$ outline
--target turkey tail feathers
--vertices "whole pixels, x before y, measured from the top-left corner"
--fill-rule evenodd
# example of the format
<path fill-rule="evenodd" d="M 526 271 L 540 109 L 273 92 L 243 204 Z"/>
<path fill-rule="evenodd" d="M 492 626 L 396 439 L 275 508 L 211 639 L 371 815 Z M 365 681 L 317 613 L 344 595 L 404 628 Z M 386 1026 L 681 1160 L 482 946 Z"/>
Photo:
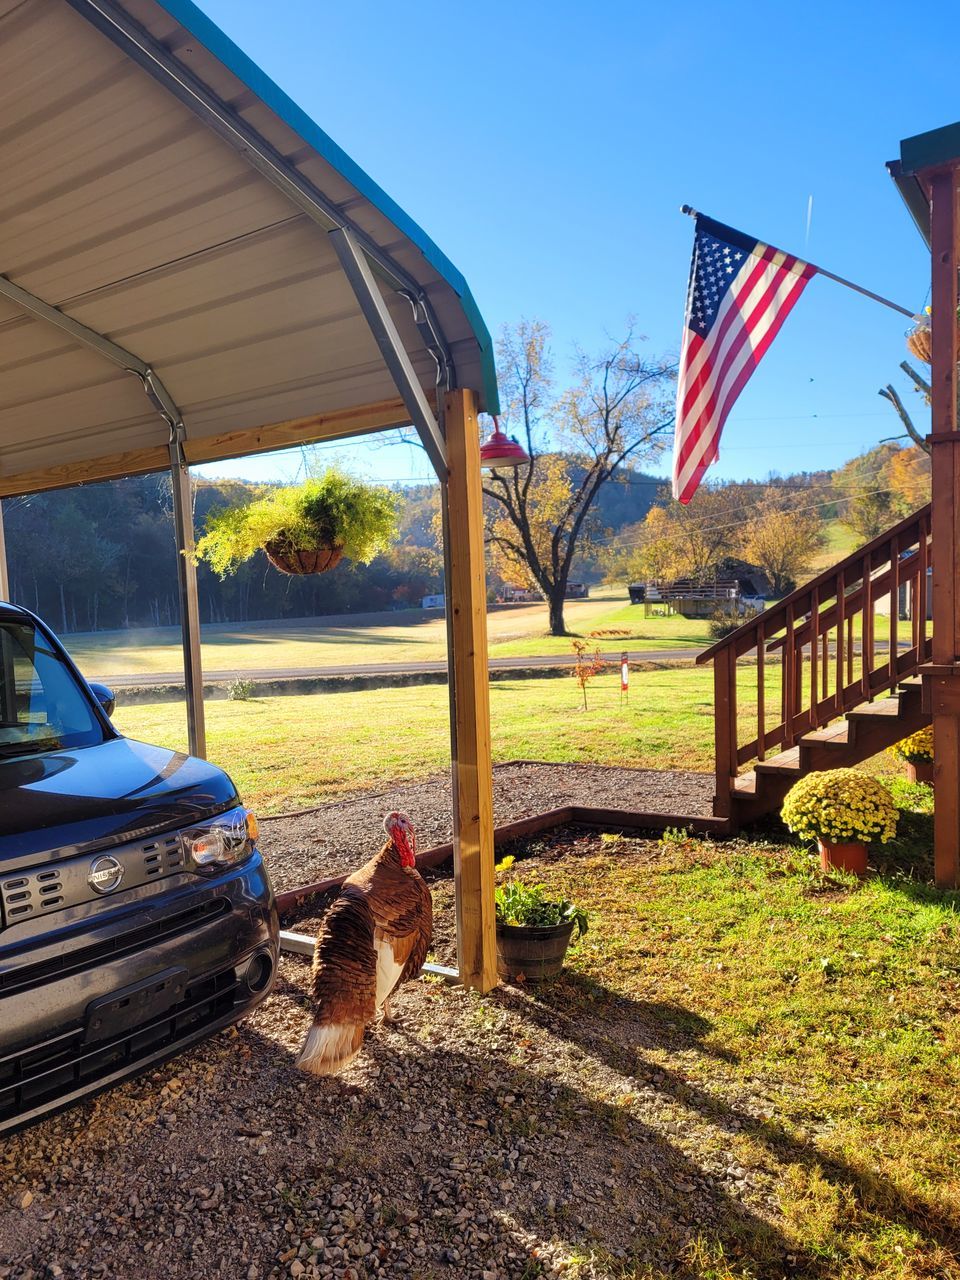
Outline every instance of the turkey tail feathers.
<path fill-rule="evenodd" d="M 376 1010 L 377 957 L 374 945 L 375 921 L 363 894 L 351 886 L 346 886 L 326 914 L 316 941 L 313 965 L 313 991 L 315 1016 L 297 1061 L 300 1068 L 313 1074 L 333 1074 L 345 1068 L 356 1056 L 362 1045 L 365 1026 L 374 1018 Z"/>
<path fill-rule="evenodd" d="M 336 1074 L 350 1064 L 357 1055 L 362 1045 L 365 1024 L 349 1023 L 324 1023 L 315 1021 L 309 1028 L 296 1065 L 306 1072 L 317 1075 Z"/>

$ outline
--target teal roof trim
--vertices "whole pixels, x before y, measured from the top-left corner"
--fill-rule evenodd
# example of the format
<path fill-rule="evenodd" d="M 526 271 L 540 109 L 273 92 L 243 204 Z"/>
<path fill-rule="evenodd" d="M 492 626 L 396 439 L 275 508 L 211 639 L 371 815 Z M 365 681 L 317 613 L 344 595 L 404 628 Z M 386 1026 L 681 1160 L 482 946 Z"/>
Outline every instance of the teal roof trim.
<path fill-rule="evenodd" d="M 464 277 L 428 235 L 259 67 L 191 0 L 160 0 L 161 7 L 203 45 L 268 107 L 341 174 L 412 242 L 460 298 L 465 314 L 480 347 L 484 380 L 482 391 L 486 412 L 499 413 L 498 390 L 492 340 L 486 325 Z"/>
<path fill-rule="evenodd" d="M 960 122 L 959 122 L 901 140 L 901 164 L 903 173 L 907 175 L 913 174 L 923 169 L 956 162 L 960 156 Z"/>

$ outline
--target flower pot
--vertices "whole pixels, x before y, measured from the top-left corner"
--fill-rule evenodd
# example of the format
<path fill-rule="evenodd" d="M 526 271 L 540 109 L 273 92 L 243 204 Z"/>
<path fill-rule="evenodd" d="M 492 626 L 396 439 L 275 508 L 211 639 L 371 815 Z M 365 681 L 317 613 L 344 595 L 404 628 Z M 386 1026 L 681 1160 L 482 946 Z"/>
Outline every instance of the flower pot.
<path fill-rule="evenodd" d="M 825 872 L 840 870 L 863 876 L 867 873 L 867 845 L 861 842 L 843 843 L 833 843 L 820 838 L 818 842 L 821 858 L 821 869 Z"/>
<path fill-rule="evenodd" d="M 339 546 L 330 546 L 312 550 L 289 548 L 279 541 L 265 543 L 263 549 L 269 561 L 276 568 L 287 575 L 298 575 L 319 574 L 334 568 L 343 557 L 343 548 Z"/>
<path fill-rule="evenodd" d="M 928 325 L 923 324 L 916 327 L 908 333 L 906 338 L 908 350 L 919 359 L 928 364 L 932 364 L 932 343 L 931 330 Z M 960 339 L 958 339 L 958 359 L 960 359 Z"/>
<path fill-rule="evenodd" d="M 575 925 L 573 921 L 556 926 L 538 927 L 515 926 L 498 923 L 496 927 L 497 968 L 499 976 L 507 978 L 521 978 L 528 983 L 537 983 L 555 976 L 560 972 Z"/>
<path fill-rule="evenodd" d="M 908 781 L 933 784 L 933 760 L 906 761 L 906 773 Z"/>

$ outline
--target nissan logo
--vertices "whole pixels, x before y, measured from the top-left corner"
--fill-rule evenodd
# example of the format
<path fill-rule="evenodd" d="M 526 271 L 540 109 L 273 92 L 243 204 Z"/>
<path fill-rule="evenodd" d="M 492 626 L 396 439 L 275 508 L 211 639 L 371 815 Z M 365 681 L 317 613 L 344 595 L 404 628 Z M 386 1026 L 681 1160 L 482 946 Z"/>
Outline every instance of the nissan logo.
<path fill-rule="evenodd" d="M 95 892 L 102 894 L 109 894 L 118 888 L 124 875 L 124 868 L 116 858 L 107 855 L 96 858 L 92 863 L 87 877 L 88 883 Z"/>

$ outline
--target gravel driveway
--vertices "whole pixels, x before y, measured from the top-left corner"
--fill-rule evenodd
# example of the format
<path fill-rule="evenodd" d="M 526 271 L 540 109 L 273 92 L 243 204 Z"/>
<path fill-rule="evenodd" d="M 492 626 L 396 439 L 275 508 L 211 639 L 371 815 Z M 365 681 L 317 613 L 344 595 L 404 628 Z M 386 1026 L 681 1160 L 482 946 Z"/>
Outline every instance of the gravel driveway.
<path fill-rule="evenodd" d="M 403 809 L 412 816 L 421 850 L 452 840 L 452 804 L 449 773 L 444 772 L 416 782 L 402 782 L 376 793 L 365 792 L 300 816 L 262 818 L 262 846 L 268 857 L 274 886 L 279 892 L 353 870 L 374 853 L 383 841 L 382 818 L 392 809 Z M 714 786 L 713 774 L 604 767 L 586 764 L 524 762 L 499 765 L 494 768 L 494 814 L 496 825 L 571 804 L 654 813 L 710 816 Z"/>
<path fill-rule="evenodd" d="M 692 1064 L 706 1061 L 696 1030 L 688 1034 L 659 1008 L 602 991 L 574 1020 L 561 983 L 537 995 L 509 986 L 485 998 L 429 979 L 408 985 L 398 1001 L 400 1025 L 370 1033 L 362 1056 L 340 1079 L 305 1079 L 292 1065 L 308 1020 L 306 961 L 283 958 L 277 990 L 249 1020 L 147 1075 L 8 1140 L 0 1153 L 0 1280 L 107 1277 L 116 1280 L 258 1280 L 293 1277 L 519 1280 L 559 1276 L 585 1278 L 687 1274 L 681 1261 L 698 1236 L 756 1238 L 770 1230 L 774 1186 L 769 1172 L 742 1169 L 730 1155 L 730 1132 L 765 1109 L 758 1080 L 753 1098 L 721 1075 L 701 1105 L 685 1082 Z M 536 846 L 547 857 L 593 857 L 603 848 L 598 836 L 568 831 Z M 452 938 L 452 888 L 449 881 L 434 884 L 441 951 Z M 656 841 L 635 841 L 639 866 L 660 855 Z"/>

